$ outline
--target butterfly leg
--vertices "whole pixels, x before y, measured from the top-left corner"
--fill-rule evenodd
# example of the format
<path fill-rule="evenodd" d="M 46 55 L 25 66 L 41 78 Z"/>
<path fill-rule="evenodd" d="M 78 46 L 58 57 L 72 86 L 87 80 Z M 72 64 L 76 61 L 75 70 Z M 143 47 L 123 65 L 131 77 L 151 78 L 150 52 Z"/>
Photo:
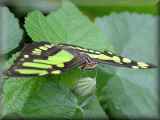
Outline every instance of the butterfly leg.
<path fill-rule="evenodd" d="M 85 62 L 79 67 L 82 69 L 87 70 L 91 70 L 95 68 L 97 64 L 97 62 L 92 59 L 88 56 L 84 55 L 82 55 L 81 58 L 82 62 L 83 61 Z"/>

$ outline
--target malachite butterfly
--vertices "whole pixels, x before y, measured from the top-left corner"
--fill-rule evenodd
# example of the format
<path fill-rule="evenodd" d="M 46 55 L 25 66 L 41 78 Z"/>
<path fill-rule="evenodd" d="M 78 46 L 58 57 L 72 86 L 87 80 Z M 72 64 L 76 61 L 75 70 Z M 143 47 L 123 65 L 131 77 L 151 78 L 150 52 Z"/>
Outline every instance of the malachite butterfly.
<path fill-rule="evenodd" d="M 134 69 L 145 69 L 157 67 L 153 65 L 143 62 L 137 62 L 128 58 L 120 56 L 108 51 L 102 52 L 90 49 L 86 49 L 78 46 L 67 44 L 56 44 L 56 45 L 45 42 L 34 42 L 30 44 L 26 44 L 20 54 L 15 61 L 15 63 L 4 73 L 8 76 L 40 76 L 53 75 L 57 75 L 62 73 L 75 67 L 79 67 L 82 69 L 93 69 L 95 68 L 97 64 L 101 63 L 106 64 L 110 64 L 116 66 L 126 67 Z"/>

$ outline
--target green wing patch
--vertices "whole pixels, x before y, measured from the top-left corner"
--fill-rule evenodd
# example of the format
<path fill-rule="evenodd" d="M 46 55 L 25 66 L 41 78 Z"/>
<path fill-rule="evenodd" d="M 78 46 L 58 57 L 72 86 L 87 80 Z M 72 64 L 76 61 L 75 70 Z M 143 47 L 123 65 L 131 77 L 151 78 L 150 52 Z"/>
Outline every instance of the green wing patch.
<path fill-rule="evenodd" d="M 100 63 L 113 65 L 116 66 L 126 67 L 136 69 L 145 69 L 152 68 L 156 67 L 154 65 L 143 62 L 138 62 L 125 57 L 119 56 L 108 51 L 106 52 L 102 52 L 90 49 L 86 49 L 81 47 L 67 44 L 60 44 L 54 45 L 49 43 L 43 42 L 38 43 L 34 43 L 25 45 L 19 57 L 15 60 L 15 64 L 10 67 L 7 71 L 6 74 L 9 76 L 39 76 L 52 75 L 56 75 L 60 74 L 65 71 L 73 68 L 74 67 L 79 67 L 83 69 L 92 69 L 96 67 L 96 65 Z"/>
<path fill-rule="evenodd" d="M 58 53 L 51 56 L 49 56 L 47 60 L 39 59 L 34 59 L 33 62 L 36 62 L 44 64 L 56 65 L 58 67 L 62 67 L 63 68 L 65 66 L 64 63 L 71 61 L 74 57 L 72 54 L 67 51 L 63 50 L 59 51 Z"/>

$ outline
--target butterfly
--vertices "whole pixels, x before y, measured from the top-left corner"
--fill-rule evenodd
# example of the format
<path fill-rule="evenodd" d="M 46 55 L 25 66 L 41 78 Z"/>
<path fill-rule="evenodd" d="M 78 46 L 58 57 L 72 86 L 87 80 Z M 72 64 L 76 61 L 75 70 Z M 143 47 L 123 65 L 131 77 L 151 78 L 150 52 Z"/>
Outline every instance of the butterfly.
<path fill-rule="evenodd" d="M 25 45 L 20 54 L 16 59 L 13 65 L 4 73 L 8 76 L 39 76 L 54 75 L 58 75 L 62 73 L 75 67 L 79 67 L 82 69 L 93 69 L 97 66 L 96 65 L 101 63 L 104 64 L 109 64 L 111 65 L 125 67 L 135 69 L 143 69 L 154 68 L 157 66 L 143 62 L 138 62 L 125 57 L 119 56 L 109 51 L 102 52 L 100 51 L 85 48 L 69 44 L 51 44 L 47 42 L 32 42 L 34 43 L 27 44 Z"/>

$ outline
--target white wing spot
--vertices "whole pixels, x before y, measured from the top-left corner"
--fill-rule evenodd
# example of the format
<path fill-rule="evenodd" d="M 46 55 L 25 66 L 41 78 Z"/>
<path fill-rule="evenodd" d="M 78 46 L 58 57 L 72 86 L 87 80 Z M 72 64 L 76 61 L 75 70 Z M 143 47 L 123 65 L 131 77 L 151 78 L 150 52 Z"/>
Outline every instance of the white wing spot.
<path fill-rule="evenodd" d="M 93 50 L 88 50 L 89 52 L 94 53 L 96 52 Z"/>
<path fill-rule="evenodd" d="M 52 46 L 54 45 L 50 45 L 46 44 L 45 47 L 50 48 L 54 47 Z"/>
<path fill-rule="evenodd" d="M 122 61 L 125 63 L 131 63 L 131 60 L 127 58 L 123 58 Z"/>
<path fill-rule="evenodd" d="M 101 52 L 97 51 L 94 52 L 97 54 L 101 54 Z"/>
<path fill-rule="evenodd" d="M 24 55 L 24 58 L 29 58 L 29 55 Z"/>
<path fill-rule="evenodd" d="M 139 67 L 144 67 L 145 68 L 149 66 L 149 65 L 143 62 L 139 62 L 137 63 Z"/>
<path fill-rule="evenodd" d="M 137 66 L 132 66 L 132 68 L 136 69 L 140 68 Z"/>
<path fill-rule="evenodd" d="M 111 55 L 113 54 L 113 53 L 109 51 L 106 52 Z"/>
<path fill-rule="evenodd" d="M 113 56 L 112 60 L 113 58 L 113 62 L 114 61 L 118 63 L 121 63 L 121 61 L 119 57 L 117 56 Z"/>
<path fill-rule="evenodd" d="M 48 48 L 44 46 L 38 47 L 42 50 L 47 50 Z"/>

